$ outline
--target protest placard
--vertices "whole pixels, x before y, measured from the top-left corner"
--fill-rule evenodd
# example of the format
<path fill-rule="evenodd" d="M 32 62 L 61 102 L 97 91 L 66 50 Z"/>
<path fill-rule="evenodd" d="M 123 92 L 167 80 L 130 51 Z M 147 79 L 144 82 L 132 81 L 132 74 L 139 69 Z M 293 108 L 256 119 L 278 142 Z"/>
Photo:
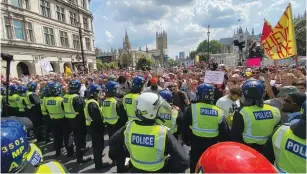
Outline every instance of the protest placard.
<path fill-rule="evenodd" d="M 207 71 L 205 72 L 204 83 L 213 84 L 223 84 L 224 78 L 224 71 Z"/>

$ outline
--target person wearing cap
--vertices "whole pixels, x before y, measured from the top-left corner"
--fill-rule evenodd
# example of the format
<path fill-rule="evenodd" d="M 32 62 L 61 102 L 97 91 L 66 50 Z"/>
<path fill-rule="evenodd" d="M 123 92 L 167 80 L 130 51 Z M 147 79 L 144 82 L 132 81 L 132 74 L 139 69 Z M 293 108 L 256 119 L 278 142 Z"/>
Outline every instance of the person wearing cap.
<path fill-rule="evenodd" d="M 306 173 L 306 111 L 305 114 L 301 114 L 299 119 L 296 123 L 292 124 L 287 124 L 283 125 L 276 130 L 268 140 L 265 145 L 263 151 L 263 155 L 277 168 L 280 173 Z M 293 108 L 298 109 L 297 106 L 306 102 L 306 94 L 297 92 L 288 95 L 285 99 L 287 104 L 284 104 L 282 109 L 289 111 L 288 109 Z"/>
<path fill-rule="evenodd" d="M 300 111 L 303 104 L 306 100 L 306 93 L 299 92 L 295 92 L 289 94 L 285 97 L 284 102 L 282 106 L 282 110 L 283 112 L 287 112 L 288 123 L 293 124 L 299 121 L 301 115 L 302 115 Z"/>
<path fill-rule="evenodd" d="M 156 78 L 152 78 L 150 81 L 150 85 L 151 83 L 150 87 L 145 88 L 143 91 L 144 92 L 151 92 L 156 94 L 160 94 L 159 93 L 162 89 L 158 84 L 158 79 Z"/>
<path fill-rule="evenodd" d="M 297 88 L 294 86 L 284 86 L 279 89 L 279 93 L 277 94 L 277 98 L 275 98 L 267 100 L 264 101 L 264 104 L 267 104 L 274 107 L 278 108 L 281 108 L 285 98 L 287 94 L 293 93 L 295 92 L 299 92 Z M 281 111 L 281 109 L 280 109 L 281 113 L 281 124 L 289 122 L 288 121 L 287 114 Z"/>

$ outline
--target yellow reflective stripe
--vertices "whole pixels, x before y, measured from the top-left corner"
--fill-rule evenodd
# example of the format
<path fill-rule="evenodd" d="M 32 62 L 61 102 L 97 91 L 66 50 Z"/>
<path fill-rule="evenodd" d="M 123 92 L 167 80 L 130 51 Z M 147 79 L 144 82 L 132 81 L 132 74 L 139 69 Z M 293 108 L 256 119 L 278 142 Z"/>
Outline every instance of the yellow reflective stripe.
<path fill-rule="evenodd" d="M 276 118 L 276 126 L 278 124 L 281 119 L 281 117 L 279 109 L 273 107 L 272 106 L 274 115 Z"/>
<path fill-rule="evenodd" d="M 50 169 L 52 173 L 64 173 L 64 170 L 62 168 L 58 163 L 54 162 L 51 162 L 44 164 L 45 165 Z"/>
<path fill-rule="evenodd" d="M 274 139 L 273 145 L 276 147 L 275 152 L 276 152 L 275 155 L 275 159 L 274 164 L 279 170 L 283 170 L 279 168 L 277 164 L 278 164 L 280 153 L 280 148 L 283 137 L 286 132 L 290 127 L 291 126 L 281 126 L 276 133 L 277 135 L 275 137 L 275 141 Z"/>
<path fill-rule="evenodd" d="M 194 124 L 193 122 L 192 125 L 193 125 L 192 128 L 193 130 L 201 132 L 211 133 L 215 133 L 219 130 L 217 129 L 203 129 L 198 127 L 198 120 L 197 113 L 196 104 L 191 104 L 192 114 Z"/>
<path fill-rule="evenodd" d="M 176 126 L 176 122 L 178 114 L 178 110 L 174 110 L 176 111 L 172 111 L 172 119 L 171 117 L 172 121 L 172 128 L 169 130 L 175 129 L 177 125 Z"/>

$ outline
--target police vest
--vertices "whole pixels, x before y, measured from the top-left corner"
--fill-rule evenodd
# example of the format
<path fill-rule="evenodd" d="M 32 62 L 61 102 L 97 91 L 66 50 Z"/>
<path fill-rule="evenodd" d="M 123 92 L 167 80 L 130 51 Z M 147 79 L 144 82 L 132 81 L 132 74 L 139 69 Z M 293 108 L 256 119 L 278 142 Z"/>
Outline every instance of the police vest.
<path fill-rule="evenodd" d="M 31 103 L 30 98 L 30 96 L 34 93 L 27 91 L 26 95 L 27 96 L 23 97 L 26 104 L 26 106 L 29 110 L 30 109 L 35 105 Z"/>
<path fill-rule="evenodd" d="M 9 102 L 10 107 L 14 108 L 18 108 L 18 107 L 17 103 L 16 98 L 20 96 L 17 94 L 12 94 L 14 95 L 9 95 L 8 100 L 8 104 Z"/>
<path fill-rule="evenodd" d="M 25 98 L 21 96 L 17 96 L 19 97 L 16 97 L 16 101 L 18 108 L 19 112 L 25 112 L 25 108 L 26 108 L 25 104 L 23 103 L 24 99 Z"/>
<path fill-rule="evenodd" d="M 73 99 L 79 95 L 75 94 L 66 94 L 65 96 L 64 94 L 63 101 L 64 109 L 65 113 L 65 117 L 71 119 L 75 118 L 77 114 L 78 115 L 80 113 L 76 112 L 75 111 L 73 105 Z"/>
<path fill-rule="evenodd" d="M 43 162 L 43 156 L 41 151 L 35 144 L 31 143 L 30 146 L 30 151 L 27 156 L 27 161 L 31 163 L 34 166 L 38 165 L 39 163 Z"/>
<path fill-rule="evenodd" d="M 53 162 L 44 163 L 46 164 L 39 165 L 35 173 L 68 173 L 65 171 L 67 171 L 65 167 L 61 164 L 55 161 L 51 161 Z"/>
<path fill-rule="evenodd" d="M 65 115 L 63 110 L 61 106 L 61 104 L 63 100 L 63 98 L 59 96 L 55 97 L 48 97 L 46 101 L 46 108 L 49 114 L 51 119 L 60 119 L 64 118 Z"/>
<path fill-rule="evenodd" d="M 137 119 L 135 112 L 135 102 L 137 98 L 140 95 L 138 94 L 128 93 L 130 94 L 126 94 L 123 99 L 123 105 L 125 110 L 126 110 L 128 118 L 128 121 L 135 120 Z"/>
<path fill-rule="evenodd" d="M 243 107 L 240 111 L 240 113 L 243 117 L 244 122 L 243 141 L 248 144 L 255 143 L 255 144 L 264 145 L 269 137 L 272 133 L 276 124 L 279 122 L 280 118 L 280 112 L 277 108 L 264 104 L 262 108 L 257 106 L 247 106 Z"/>
<path fill-rule="evenodd" d="M 169 128 L 171 133 L 173 134 L 177 132 L 177 123 L 176 123 L 178 115 L 179 108 L 173 108 L 171 112 L 165 112 L 164 110 L 158 113 L 158 117 L 159 117 L 164 120 L 164 123 L 158 119 L 157 120 L 157 124 L 161 124 Z"/>
<path fill-rule="evenodd" d="M 103 117 L 105 122 L 112 125 L 116 124 L 119 118 L 116 108 L 117 104 L 117 100 L 113 97 L 107 97 L 102 103 L 101 109 Z"/>
<path fill-rule="evenodd" d="M 130 159 L 133 166 L 138 169 L 151 172 L 157 171 L 164 167 L 165 163 L 165 150 L 166 136 L 168 129 L 162 125 L 144 126 L 137 125 L 134 121 L 129 121 L 126 126 L 126 129 L 124 133 L 125 139 L 125 144 L 130 154 Z"/>
<path fill-rule="evenodd" d="M 218 128 L 220 123 L 222 122 L 224 116 L 224 112 L 216 106 L 208 104 L 202 103 L 193 103 L 192 105 L 191 103 L 192 117 L 192 126 L 190 126 L 191 129 L 194 135 L 200 137 L 208 138 L 217 137 L 219 134 Z"/>
<path fill-rule="evenodd" d="M 300 138 L 293 134 L 292 129 L 291 131 L 290 126 L 287 126 L 283 125 L 275 132 L 272 138 L 272 142 L 275 156 L 275 160 L 274 164 L 277 169 L 282 173 L 306 173 L 306 140 Z"/>
<path fill-rule="evenodd" d="M 91 103 L 95 103 L 97 106 L 99 108 L 99 104 L 96 100 L 92 99 L 88 99 L 90 100 L 86 100 L 86 102 L 84 110 L 86 125 L 86 126 L 90 126 L 92 121 L 93 121 L 90 116 L 88 112 L 88 105 Z M 99 109 L 99 110 L 101 114 L 102 117 L 102 115 L 101 110 Z"/>
<path fill-rule="evenodd" d="M 40 105 L 41 111 L 43 115 L 47 115 L 48 113 L 47 114 L 46 102 L 48 98 L 49 97 L 42 97 L 44 98 L 40 99 Z"/>

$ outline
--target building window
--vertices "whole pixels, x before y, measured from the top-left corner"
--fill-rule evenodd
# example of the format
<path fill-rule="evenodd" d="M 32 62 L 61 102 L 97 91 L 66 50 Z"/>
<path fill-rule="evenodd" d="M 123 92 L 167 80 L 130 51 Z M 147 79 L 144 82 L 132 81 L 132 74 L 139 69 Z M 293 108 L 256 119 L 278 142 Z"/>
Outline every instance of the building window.
<path fill-rule="evenodd" d="M 64 8 L 57 6 L 56 5 L 57 15 L 57 20 L 62 21 L 60 22 L 65 22 L 65 13 Z"/>
<path fill-rule="evenodd" d="M 66 48 L 70 48 L 69 47 L 68 35 L 67 32 L 61 31 L 60 32 L 60 38 L 61 46 Z"/>
<path fill-rule="evenodd" d="M 15 6 L 16 7 L 21 7 L 22 3 L 21 0 L 11 0 L 11 5 Z"/>
<path fill-rule="evenodd" d="M 27 40 L 33 42 L 34 42 L 34 37 L 32 23 L 28 22 L 26 24 L 26 28 Z"/>
<path fill-rule="evenodd" d="M 1 2 L 7 4 L 8 1 L 6 0 L 1 0 Z"/>
<path fill-rule="evenodd" d="M 30 7 L 29 0 L 24 0 L 25 2 L 25 8 L 28 10 L 30 10 Z"/>
<path fill-rule="evenodd" d="M 86 7 L 86 0 L 81 0 L 81 5 L 84 9 L 88 9 Z"/>
<path fill-rule="evenodd" d="M 7 39 L 11 39 L 12 38 L 11 35 L 11 29 L 10 24 L 8 18 L 9 17 L 4 17 L 5 27 L 6 33 L 6 37 Z"/>
<path fill-rule="evenodd" d="M 24 40 L 24 33 L 23 22 L 20 20 L 14 19 L 13 22 L 14 31 L 15 35 L 15 38 L 18 39 Z"/>
<path fill-rule="evenodd" d="M 88 31 L 88 18 L 84 17 L 83 18 L 83 25 L 84 29 L 87 29 Z"/>
<path fill-rule="evenodd" d="M 71 12 L 70 13 L 70 19 L 71 25 L 76 26 L 77 26 L 77 15 L 75 13 Z"/>
<path fill-rule="evenodd" d="M 44 0 L 40 0 L 40 6 L 41 14 L 46 17 L 50 17 L 49 18 L 51 17 L 50 10 L 50 3 L 48 1 Z"/>
<path fill-rule="evenodd" d="M 43 28 L 44 30 L 45 44 L 50 45 L 55 45 L 54 34 L 54 32 L 52 28 L 44 27 Z"/>
<path fill-rule="evenodd" d="M 73 4 L 77 4 L 77 0 L 68 0 L 68 2 Z"/>
<path fill-rule="evenodd" d="M 86 50 L 91 50 L 90 38 L 85 38 L 86 46 Z"/>
<path fill-rule="evenodd" d="M 73 45 L 74 49 L 80 49 L 79 35 L 73 34 Z"/>

